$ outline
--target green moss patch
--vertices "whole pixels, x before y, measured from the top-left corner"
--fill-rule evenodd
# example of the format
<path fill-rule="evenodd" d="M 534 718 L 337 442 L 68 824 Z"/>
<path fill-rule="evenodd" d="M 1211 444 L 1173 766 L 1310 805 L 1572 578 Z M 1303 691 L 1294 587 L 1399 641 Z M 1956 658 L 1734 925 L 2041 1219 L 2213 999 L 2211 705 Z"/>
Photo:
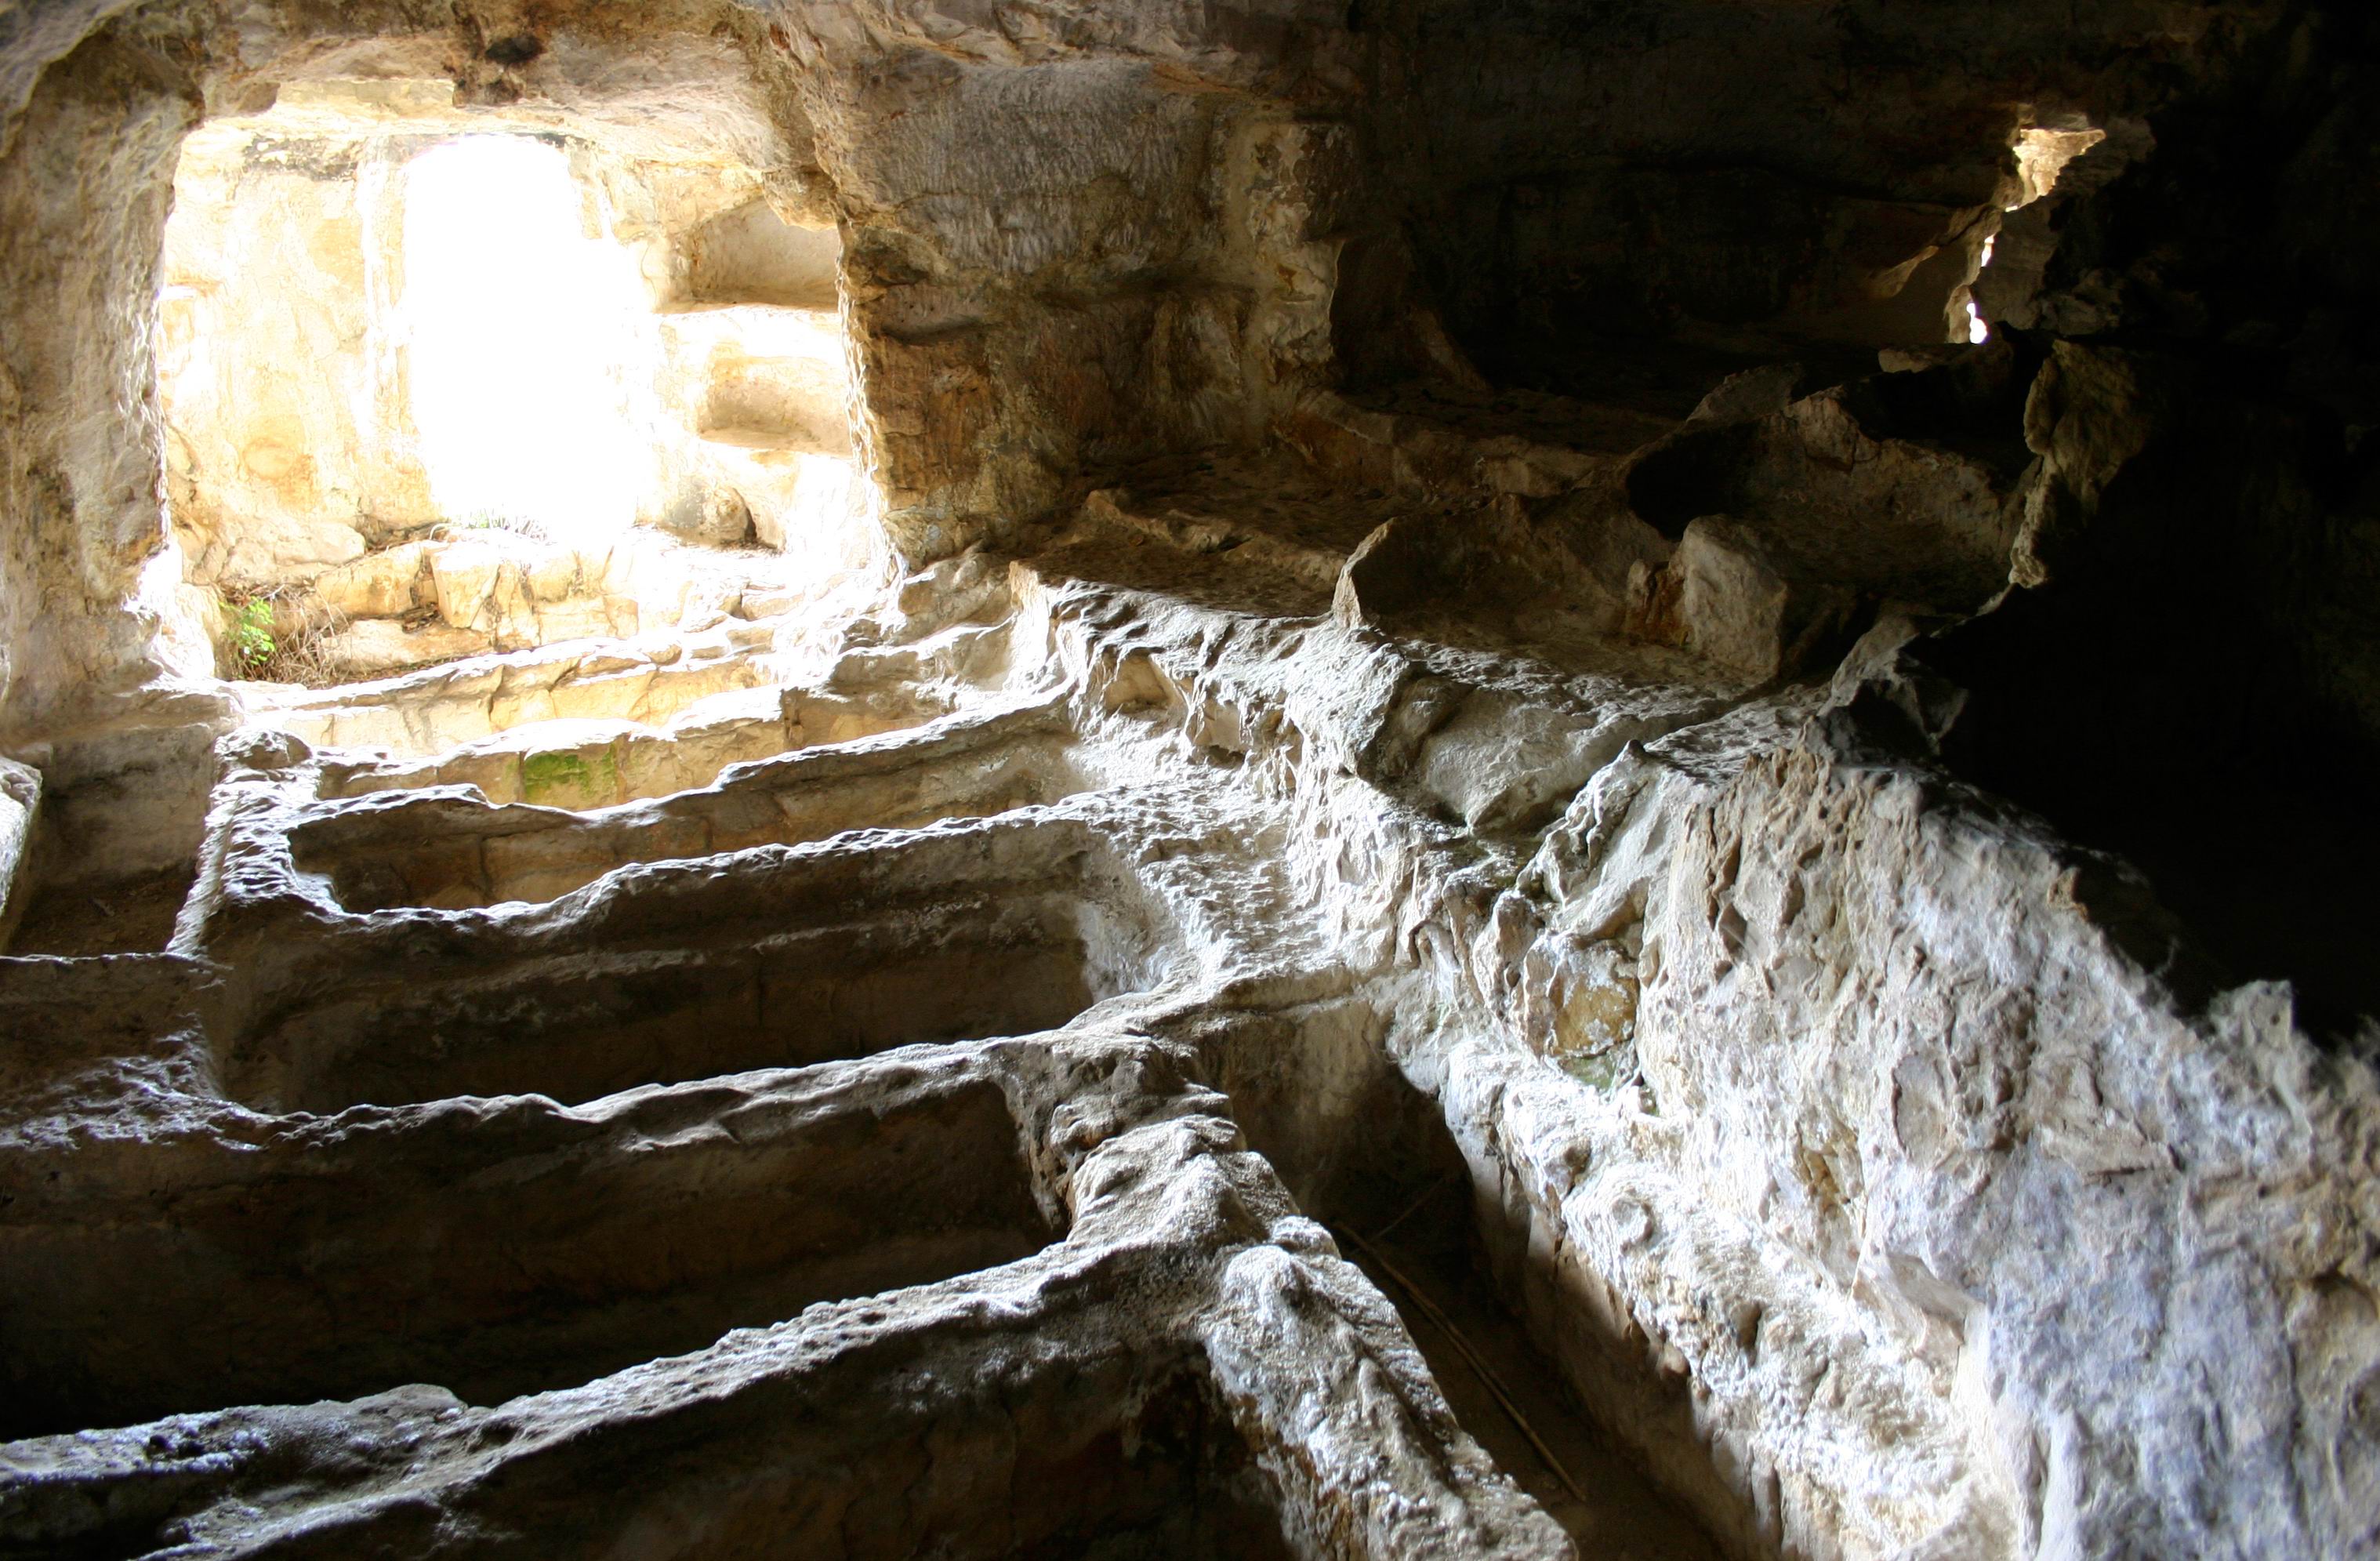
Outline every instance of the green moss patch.
<path fill-rule="evenodd" d="M 616 757 L 610 748 L 589 750 L 559 750 L 531 753 L 524 757 L 521 767 L 523 799 L 531 803 L 559 806 L 608 805 L 619 797 L 619 780 Z"/>

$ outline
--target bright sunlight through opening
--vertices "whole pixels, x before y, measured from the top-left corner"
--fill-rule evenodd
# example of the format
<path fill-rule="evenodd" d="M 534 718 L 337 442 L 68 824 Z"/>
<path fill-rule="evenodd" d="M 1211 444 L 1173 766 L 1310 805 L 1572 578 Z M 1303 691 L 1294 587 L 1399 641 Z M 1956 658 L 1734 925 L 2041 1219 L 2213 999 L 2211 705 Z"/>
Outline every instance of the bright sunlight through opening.
<path fill-rule="evenodd" d="M 625 364 L 639 356 L 631 347 L 652 325 L 645 289 L 625 250 L 586 234 L 579 189 L 561 152 L 530 137 L 479 136 L 435 147 L 410 165 L 404 231 L 404 335 L 409 345 L 412 412 L 433 495 L 452 519 L 571 540 L 618 532 L 633 523 L 650 458 Z M 598 225 L 609 227 L 597 192 Z"/>

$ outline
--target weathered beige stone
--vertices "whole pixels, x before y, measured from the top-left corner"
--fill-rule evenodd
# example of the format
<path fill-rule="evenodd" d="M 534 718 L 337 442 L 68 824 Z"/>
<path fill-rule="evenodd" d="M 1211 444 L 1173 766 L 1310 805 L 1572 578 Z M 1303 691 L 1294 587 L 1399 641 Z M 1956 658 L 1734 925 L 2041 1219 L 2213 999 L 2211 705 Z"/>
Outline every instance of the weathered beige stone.
<path fill-rule="evenodd" d="M 467 749 L 437 762 L 434 784 L 474 786 L 492 803 L 501 805 L 521 800 L 523 794 L 521 776 L 521 753 L 509 747 L 483 752 Z"/>
<path fill-rule="evenodd" d="M 487 632 L 492 626 L 481 621 L 509 561 L 498 549 L 483 543 L 455 543 L 440 547 L 431 558 L 430 567 L 439 616 L 449 628 Z"/>
<path fill-rule="evenodd" d="M 495 646 L 499 651 L 516 651 L 532 648 L 540 643 L 540 623 L 528 593 L 520 563 L 508 559 L 496 574 L 484 610 Z"/>
<path fill-rule="evenodd" d="M 310 733 L 302 718 L 291 718 L 287 724 L 309 740 L 321 742 L 323 746 L 354 749 L 401 749 L 409 745 L 409 728 L 401 710 L 365 707 L 327 712 L 326 732 L 318 738 Z"/>
<path fill-rule="evenodd" d="M 485 632 L 467 628 L 455 628 L 438 622 L 409 629 L 397 621 L 382 617 L 356 620 L 332 632 L 322 652 L 328 662 L 350 677 L 368 677 L 400 669 L 486 652 L 493 643 Z"/>
<path fill-rule="evenodd" d="M 548 604 L 565 603 L 578 586 L 582 566 L 580 555 L 571 551 L 558 550 L 545 554 L 529 563 L 525 571 L 525 579 L 531 599 L 542 608 Z M 600 570 L 593 573 L 589 578 L 600 578 Z"/>
<path fill-rule="evenodd" d="M 1854 604 L 1850 593 L 1831 582 L 1790 579 L 1764 545 L 1757 529 L 1721 516 L 1698 518 L 1688 525 L 1669 567 L 1679 583 L 1681 616 L 1686 647 L 1755 677 L 1767 678 L 1799 666 L 1828 637 L 1840 634 L 1849 622 Z"/>
<path fill-rule="evenodd" d="M 638 715 L 656 674 L 648 666 L 621 672 L 572 677 L 557 685 L 552 692 L 556 713 L 566 718 L 630 718 Z"/>
<path fill-rule="evenodd" d="M 516 691 L 508 689 L 495 696 L 490 703 L 488 720 L 492 728 L 502 731 L 558 717 L 562 713 L 550 688 L 530 686 Z"/>
<path fill-rule="evenodd" d="M 478 690 L 468 690 L 455 697 L 434 698 L 409 710 L 408 718 L 412 732 L 411 747 L 417 751 L 434 753 L 466 744 L 486 734 L 488 701 Z"/>
<path fill-rule="evenodd" d="M 328 611 L 346 619 L 398 617 L 418 606 L 430 605 L 436 600 L 429 566 L 430 543 L 407 543 L 372 554 L 314 577 L 310 588 Z"/>

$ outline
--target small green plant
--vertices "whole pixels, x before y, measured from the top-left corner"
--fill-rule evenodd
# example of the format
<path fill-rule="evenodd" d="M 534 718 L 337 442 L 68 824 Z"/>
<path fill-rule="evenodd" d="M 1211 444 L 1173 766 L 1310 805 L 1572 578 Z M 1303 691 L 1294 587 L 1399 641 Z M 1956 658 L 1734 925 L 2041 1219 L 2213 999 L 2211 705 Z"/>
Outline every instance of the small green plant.
<path fill-rule="evenodd" d="M 278 647 L 273 631 L 274 614 L 273 602 L 261 596 L 242 601 L 226 601 L 223 607 L 231 623 L 230 637 L 233 654 L 246 676 L 256 676 L 273 659 Z"/>
<path fill-rule="evenodd" d="M 261 681 L 297 682 L 317 687 L 338 681 L 342 669 L 334 659 L 336 637 L 347 621 L 308 589 L 283 585 L 259 592 L 231 591 L 221 605 L 227 624 L 225 650 L 230 663 L 228 676 Z"/>

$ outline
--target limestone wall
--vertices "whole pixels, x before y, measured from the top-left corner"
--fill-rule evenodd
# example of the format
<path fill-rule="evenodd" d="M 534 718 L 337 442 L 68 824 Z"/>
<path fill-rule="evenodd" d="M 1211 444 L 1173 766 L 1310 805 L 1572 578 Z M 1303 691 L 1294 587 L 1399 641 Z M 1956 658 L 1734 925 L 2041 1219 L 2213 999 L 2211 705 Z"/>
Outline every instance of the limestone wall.
<path fill-rule="evenodd" d="M 191 581 L 262 588 L 306 579 L 359 557 L 371 543 L 443 519 L 419 453 L 398 315 L 404 295 L 403 171 L 419 143 L 259 136 L 242 125 L 205 127 L 184 141 L 158 302 L 158 371 L 170 509 Z"/>
<path fill-rule="evenodd" d="M 117 38 L 43 31 L 47 55 L 71 57 L 32 81 L 30 97 L 0 130 L 0 268 L 9 276 L 0 325 L 0 728 L 18 736 L 136 688 L 162 670 L 154 646 L 158 616 L 134 600 L 143 567 L 158 553 L 164 537 L 150 331 L 146 327 L 174 162 L 193 106 L 159 79 L 152 58 Z"/>
<path fill-rule="evenodd" d="M 1050 514 L 1076 467 L 1251 438 L 1316 372 L 1330 252 L 1302 250 L 1315 178 L 1328 162 L 1302 149 L 1344 112 L 1354 79 L 1332 6 L 1293 3 L 1218 9 L 1073 5 L 1025 31 L 989 25 L 966 7 L 788 6 L 783 25 L 822 165 L 833 177 L 848 237 L 846 263 L 868 416 L 862 434 L 885 495 L 892 541 L 910 558 L 944 556 Z"/>

